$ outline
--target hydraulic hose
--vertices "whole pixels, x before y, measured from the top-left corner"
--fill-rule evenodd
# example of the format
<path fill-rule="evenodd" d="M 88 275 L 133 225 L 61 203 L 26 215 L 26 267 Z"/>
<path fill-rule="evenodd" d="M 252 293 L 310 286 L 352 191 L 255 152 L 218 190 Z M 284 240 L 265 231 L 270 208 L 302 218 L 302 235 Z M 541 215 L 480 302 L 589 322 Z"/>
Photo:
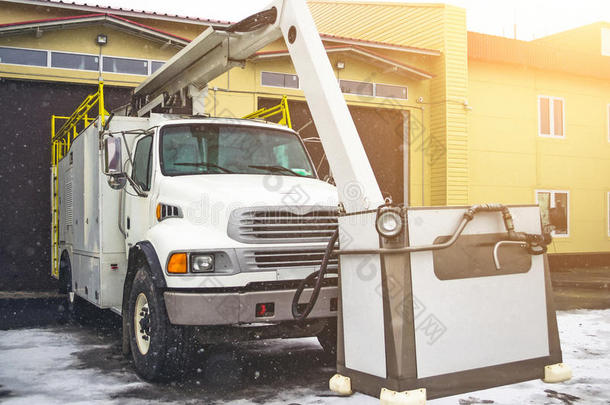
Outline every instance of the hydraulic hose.
<path fill-rule="evenodd" d="M 388 254 L 399 254 L 446 249 L 454 245 L 468 224 L 479 212 L 497 212 L 501 213 L 506 231 L 507 240 L 498 243 L 518 243 L 525 246 L 529 254 L 538 255 L 546 253 L 547 246 L 551 241 L 550 235 L 544 234 L 538 235 L 515 231 L 512 216 L 508 207 L 501 204 L 478 204 L 468 208 L 464 214 L 456 230 L 448 240 L 440 243 L 394 248 L 390 248 L 335 250 L 334 247 L 339 235 L 338 228 L 333 234 L 328 244 L 319 270 L 307 276 L 298 287 L 292 302 L 292 315 L 298 321 L 304 320 L 312 310 L 317 300 L 324 278 L 330 256 L 333 252 L 339 255 Z M 299 314 L 298 307 L 298 301 L 303 291 L 315 278 L 316 280 L 312 295 L 304 311 Z M 498 245 L 494 246 L 494 257 L 497 269 L 499 268 L 497 255 Z"/>
<path fill-rule="evenodd" d="M 337 228 L 331 237 L 327 245 L 319 270 L 310 274 L 303 280 L 302 280 L 295 293 L 292 303 L 292 314 L 295 320 L 302 321 L 310 314 L 317 301 L 327 269 L 329 260 L 339 236 L 339 229 Z M 301 294 L 309 283 L 311 283 L 315 278 L 316 280 L 311 296 L 303 312 L 299 313 L 298 307 Z"/>

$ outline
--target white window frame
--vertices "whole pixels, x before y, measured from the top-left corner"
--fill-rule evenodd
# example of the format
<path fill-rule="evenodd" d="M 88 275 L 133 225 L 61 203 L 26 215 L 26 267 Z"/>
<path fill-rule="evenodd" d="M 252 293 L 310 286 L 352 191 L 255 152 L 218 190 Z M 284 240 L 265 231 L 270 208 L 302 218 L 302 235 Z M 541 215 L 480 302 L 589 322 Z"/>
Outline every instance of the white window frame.
<path fill-rule="evenodd" d="M 284 89 L 297 90 L 301 90 L 301 81 L 296 73 L 279 72 L 269 71 L 260 71 L 260 81 L 261 87 L 280 88 Z M 262 77 L 264 73 L 278 74 L 296 76 L 298 80 L 298 86 L 297 88 L 291 87 L 278 86 L 263 84 L 263 80 Z"/>
<path fill-rule="evenodd" d="M 46 54 L 46 66 L 31 65 L 25 64 L 12 63 L 4 62 L 0 62 L 0 64 L 3 64 L 15 66 L 27 66 L 39 68 L 50 67 L 51 61 L 51 55 L 49 50 L 32 48 L 27 48 L 2 45 L 0 45 L 2 46 L 0 47 L 20 50 L 33 51 L 45 52 Z"/>
<path fill-rule="evenodd" d="M 168 61 L 164 61 L 151 59 L 148 61 L 150 62 L 149 65 L 148 74 L 151 75 L 153 74 L 152 70 L 152 66 L 153 62 L 165 64 Z"/>
<path fill-rule="evenodd" d="M 108 55 L 102 55 L 102 60 L 100 61 L 102 69 L 102 74 L 117 74 L 124 75 L 141 77 L 145 77 L 150 76 L 151 68 L 151 61 L 148 59 L 134 58 L 122 56 Z M 145 74 L 123 73 L 117 72 L 108 72 L 103 70 L 103 59 L 107 57 L 110 58 L 121 59 L 125 59 L 129 60 L 147 62 L 147 73 Z"/>
<path fill-rule="evenodd" d="M 374 97 L 385 99 L 398 100 L 402 100 L 407 101 L 409 96 L 409 90 L 408 86 L 386 83 L 379 83 L 375 82 L 374 84 L 373 82 L 374 88 Z M 393 97 L 381 96 L 377 95 L 377 86 L 378 84 L 386 86 L 389 86 L 403 88 L 406 90 L 406 98 Z"/>
<path fill-rule="evenodd" d="M 352 93 L 346 93 L 342 92 L 343 95 L 353 96 L 384 99 L 393 100 L 400 100 L 405 101 L 409 100 L 409 90 L 408 86 L 405 86 L 396 84 L 384 83 L 368 82 L 359 80 L 343 79 L 337 78 L 337 81 L 340 87 L 340 81 L 343 80 L 367 84 L 372 84 L 373 88 L 373 94 L 371 95 Z M 406 98 L 381 96 L 377 95 L 377 86 L 378 84 L 395 87 L 402 88 L 406 89 Z M 260 83 L 261 87 L 280 88 L 284 89 L 297 90 L 302 90 L 300 78 L 298 81 L 300 85 L 296 88 L 290 87 L 278 86 L 263 84 L 263 80 L 262 77 L 264 73 L 280 74 L 284 75 L 299 76 L 295 73 L 281 72 L 274 71 L 262 70 L 259 75 Z M 152 59 L 151 61 L 151 69 L 152 67 Z"/>
<path fill-rule="evenodd" d="M 564 234 L 557 234 L 553 229 L 552 236 L 558 238 L 568 238 L 570 235 L 570 194 L 569 190 L 547 189 L 535 189 L 535 196 L 536 204 L 540 205 L 539 204 L 538 197 L 538 193 L 550 193 L 550 199 L 552 206 L 548 208 L 553 208 L 554 202 L 555 201 L 554 197 L 556 193 L 563 193 L 567 195 L 566 219 L 567 225 L 567 232 Z"/>
<path fill-rule="evenodd" d="M 66 51 L 54 50 L 48 50 L 48 61 L 47 66 L 48 68 L 66 70 L 85 72 L 99 72 L 100 61 L 99 54 L 91 54 L 79 52 Z M 98 58 L 98 70 L 75 69 L 74 68 L 56 67 L 52 66 L 52 52 L 60 53 L 77 55 L 84 56 L 92 56 Z"/>
<path fill-rule="evenodd" d="M 340 90 L 341 88 L 341 80 L 353 82 L 357 83 L 370 84 L 373 86 L 373 93 L 372 95 L 353 93 L 346 93 L 341 90 L 341 93 L 344 95 L 359 97 L 363 97 L 374 98 L 376 97 L 376 92 L 375 83 L 373 82 L 368 82 L 360 80 L 356 80 L 341 78 L 337 78 L 337 82 L 339 86 Z"/>
<path fill-rule="evenodd" d="M 1 47 L 21 50 L 25 50 L 45 52 L 47 56 L 46 61 L 46 66 L 31 65 L 0 62 L 0 64 L 4 64 L 14 66 L 28 66 L 38 68 L 45 68 L 85 72 L 99 72 L 99 66 L 102 66 L 103 60 L 104 57 L 125 59 L 137 61 L 143 61 L 148 63 L 148 67 L 147 74 L 120 73 L 110 72 L 102 72 L 104 73 L 125 75 L 141 77 L 151 76 L 152 62 L 160 62 L 164 63 L 168 62 L 160 60 L 137 58 L 113 55 L 102 55 L 102 59 L 99 58 L 100 54 L 92 54 L 88 53 L 53 49 L 47 49 L 29 48 L 9 46 L 2 45 Z M 98 70 L 94 71 L 95 70 L 75 69 L 71 68 L 55 67 L 51 66 L 51 56 L 52 52 L 64 53 L 69 54 L 87 56 L 93 56 L 98 58 Z"/>
<path fill-rule="evenodd" d="M 560 139 L 566 139 L 566 124 L 565 107 L 566 105 L 565 98 L 561 97 L 557 97 L 544 95 L 538 95 L 538 135 L 542 137 Z M 549 126 L 550 134 L 543 134 L 541 130 L 542 125 L 541 118 L 541 99 L 545 98 L 549 100 Z M 554 116 L 554 100 L 562 100 L 562 135 L 555 135 L 554 127 L 555 123 Z"/>

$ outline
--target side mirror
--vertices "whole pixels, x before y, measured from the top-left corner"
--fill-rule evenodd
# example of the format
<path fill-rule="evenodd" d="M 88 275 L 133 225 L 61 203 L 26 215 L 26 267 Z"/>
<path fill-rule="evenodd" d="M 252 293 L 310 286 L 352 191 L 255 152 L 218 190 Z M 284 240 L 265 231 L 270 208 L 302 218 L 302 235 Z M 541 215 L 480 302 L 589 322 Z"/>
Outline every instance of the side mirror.
<path fill-rule="evenodd" d="M 122 162 L 122 158 L 121 139 L 114 137 L 108 137 L 104 139 L 104 174 L 112 176 L 123 174 Z"/>
<path fill-rule="evenodd" d="M 104 173 L 108 176 L 108 184 L 112 189 L 119 190 L 125 187 L 127 180 L 126 175 L 123 171 L 122 164 L 122 158 L 121 139 L 119 138 L 109 137 L 104 140 Z"/>

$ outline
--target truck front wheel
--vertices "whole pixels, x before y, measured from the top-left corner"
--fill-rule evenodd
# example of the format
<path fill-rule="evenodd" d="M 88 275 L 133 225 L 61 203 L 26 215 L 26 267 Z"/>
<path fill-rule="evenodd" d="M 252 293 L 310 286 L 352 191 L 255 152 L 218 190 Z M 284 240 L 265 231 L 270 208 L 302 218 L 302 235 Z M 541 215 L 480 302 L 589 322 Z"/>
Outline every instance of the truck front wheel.
<path fill-rule="evenodd" d="M 183 328 L 171 324 L 168 318 L 162 292 L 155 287 L 149 271 L 144 266 L 136 272 L 129 297 L 128 310 L 130 343 L 131 351 L 136 371 L 139 376 L 146 380 L 153 381 L 165 381 L 178 378 L 182 375 L 186 366 L 187 351 Z"/>

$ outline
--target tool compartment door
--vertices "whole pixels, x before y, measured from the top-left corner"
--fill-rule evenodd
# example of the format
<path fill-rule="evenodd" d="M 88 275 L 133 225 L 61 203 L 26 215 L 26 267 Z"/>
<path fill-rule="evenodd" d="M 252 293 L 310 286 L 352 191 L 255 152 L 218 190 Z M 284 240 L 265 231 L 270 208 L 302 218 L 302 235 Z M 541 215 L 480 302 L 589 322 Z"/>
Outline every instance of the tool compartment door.
<path fill-rule="evenodd" d="M 505 230 L 501 215 L 497 213 L 479 213 L 466 227 L 458 243 L 441 255 L 431 251 L 412 253 L 410 257 L 413 289 L 417 370 L 418 378 L 422 378 L 542 357 L 549 356 L 549 338 L 545 287 L 544 256 L 531 256 L 531 260 L 524 260 L 523 247 L 507 246 L 501 256 L 502 267 L 498 271 L 493 264 L 493 245 Z M 454 232 L 463 216 L 465 208 L 415 208 L 408 211 L 409 244 L 413 246 L 437 243 Z M 537 234 L 541 233 L 540 214 L 537 206 L 510 207 L 517 231 Z"/>

